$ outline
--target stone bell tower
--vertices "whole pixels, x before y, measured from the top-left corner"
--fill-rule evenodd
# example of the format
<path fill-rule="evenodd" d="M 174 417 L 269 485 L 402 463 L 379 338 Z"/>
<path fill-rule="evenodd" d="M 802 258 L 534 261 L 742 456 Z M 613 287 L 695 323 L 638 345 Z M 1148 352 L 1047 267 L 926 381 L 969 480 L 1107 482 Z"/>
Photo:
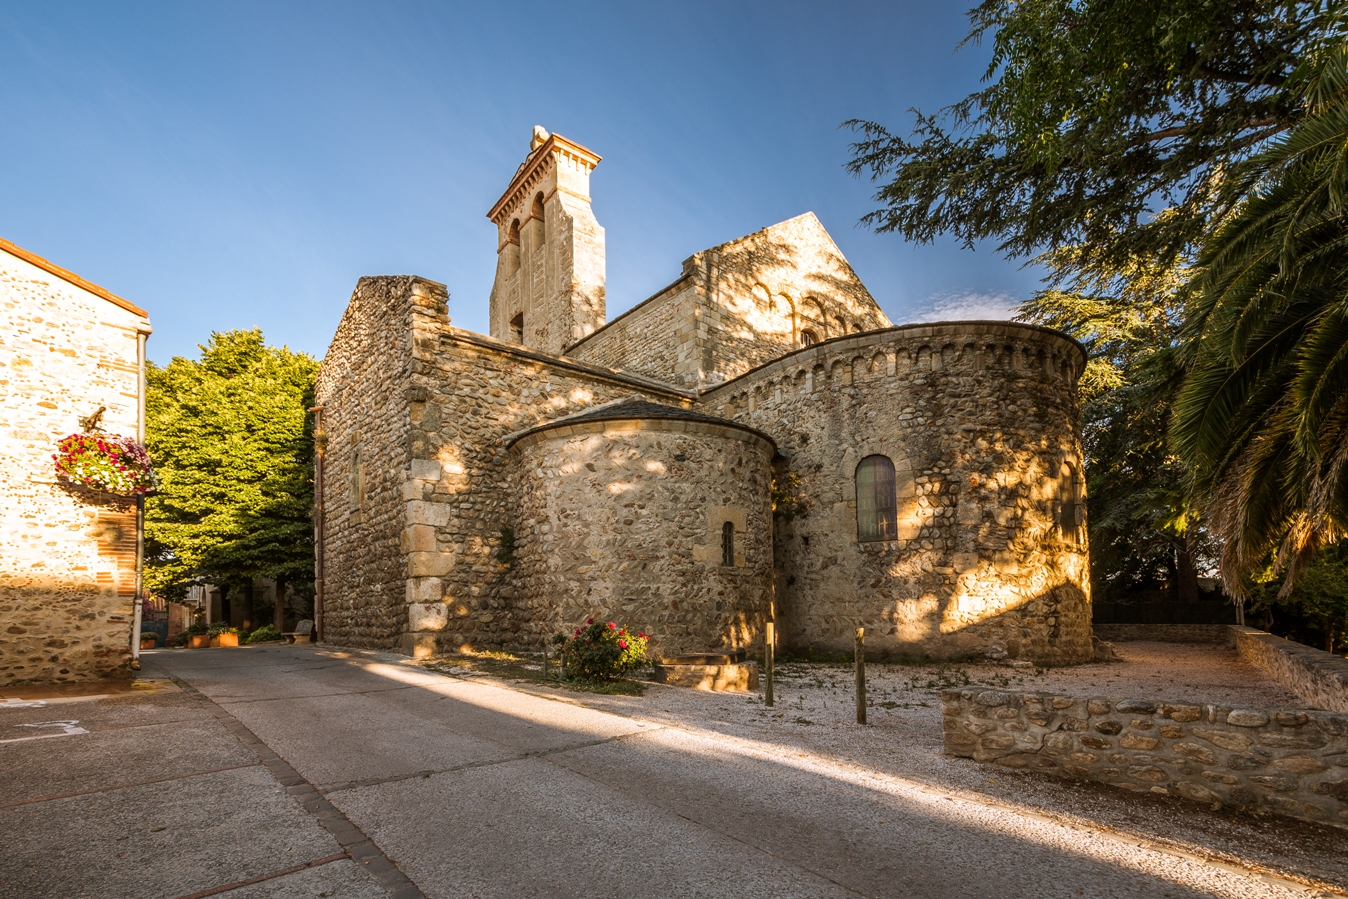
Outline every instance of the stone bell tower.
<path fill-rule="evenodd" d="M 530 152 L 487 217 L 498 227 L 498 263 L 490 300 L 490 336 L 556 355 L 605 324 L 605 236 L 590 207 L 589 174 L 602 159 L 586 148 L 535 125 Z"/>

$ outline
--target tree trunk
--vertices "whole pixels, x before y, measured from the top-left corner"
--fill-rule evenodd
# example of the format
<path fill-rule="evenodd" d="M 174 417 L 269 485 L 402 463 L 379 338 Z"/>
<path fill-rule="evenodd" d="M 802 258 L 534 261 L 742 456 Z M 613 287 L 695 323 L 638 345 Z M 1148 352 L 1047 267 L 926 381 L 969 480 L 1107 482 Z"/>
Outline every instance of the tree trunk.
<path fill-rule="evenodd" d="M 250 578 L 245 581 L 243 586 L 244 602 L 243 614 L 244 618 L 241 629 L 245 631 L 251 631 L 254 612 L 254 581 Z"/>
<path fill-rule="evenodd" d="M 1177 547 L 1176 560 L 1177 596 L 1180 603 L 1190 603 L 1197 602 L 1199 598 L 1198 574 L 1192 552 L 1192 539 L 1191 535 L 1186 535 Z"/>
<path fill-rule="evenodd" d="M 275 588 L 274 592 L 275 600 L 274 608 L 273 625 L 277 631 L 285 632 L 284 620 L 285 600 L 286 578 L 283 576 L 278 576 L 275 580 Z"/>

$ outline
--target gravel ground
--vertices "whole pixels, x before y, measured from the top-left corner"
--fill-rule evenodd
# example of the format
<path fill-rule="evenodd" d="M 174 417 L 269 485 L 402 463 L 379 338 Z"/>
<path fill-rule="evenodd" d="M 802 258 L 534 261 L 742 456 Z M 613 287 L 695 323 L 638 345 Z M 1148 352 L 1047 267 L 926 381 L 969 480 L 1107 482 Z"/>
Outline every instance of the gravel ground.
<path fill-rule="evenodd" d="M 582 705 L 706 734 L 770 745 L 781 755 L 837 763 L 1034 816 L 1044 816 L 1086 830 L 1111 833 L 1126 842 L 1151 844 L 1181 854 L 1289 877 L 1348 895 L 1348 831 L 1289 819 L 1215 810 L 1182 800 L 1130 792 L 1095 784 L 1070 782 L 943 756 L 939 692 L 944 688 L 978 684 L 1013 690 L 1277 708 L 1303 708 L 1306 704 L 1229 650 L 1213 646 L 1137 642 L 1118 645 L 1122 661 L 1053 669 L 1015 668 L 989 664 L 911 665 L 868 664 L 868 726 L 855 724 L 854 675 L 850 665 L 791 663 L 778 665 L 775 708 L 765 707 L 761 694 L 715 694 L 653 684 L 643 697 L 594 695 L 536 686 L 523 687 Z"/>

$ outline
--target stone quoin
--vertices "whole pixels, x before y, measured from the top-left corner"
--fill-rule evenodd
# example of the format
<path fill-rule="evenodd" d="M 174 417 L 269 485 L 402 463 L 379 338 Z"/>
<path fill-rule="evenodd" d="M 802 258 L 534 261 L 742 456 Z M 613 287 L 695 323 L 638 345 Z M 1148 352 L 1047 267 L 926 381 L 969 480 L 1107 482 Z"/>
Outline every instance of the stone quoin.
<path fill-rule="evenodd" d="M 812 212 L 691 256 L 671 285 L 606 323 L 603 231 L 590 210 L 589 177 L 601 157 L 577 144 L 536 127 L 528 154 L 489 215 L 499 233 L 488 337 L 451 326 L 445 286 L 409 275 L 361 278 L 324 361 L 316 389 L 327 439 L 322 489 L 325 640 L 421 655 L 464 648 L 536 648 L 543 637 L 597 617 L 647 631 L 657 653 L 762 648 L 764 624 L 774 612 L 786 648 L 850 651 L 855 627 L 866 627 L 868 654 L 1011 657 L 1061 665 L 1093 658 L 1077 382 L 1086 358 L 1080 345 L 1058 332 L 1009 322 L 961 322 L 893 327 Z"/>

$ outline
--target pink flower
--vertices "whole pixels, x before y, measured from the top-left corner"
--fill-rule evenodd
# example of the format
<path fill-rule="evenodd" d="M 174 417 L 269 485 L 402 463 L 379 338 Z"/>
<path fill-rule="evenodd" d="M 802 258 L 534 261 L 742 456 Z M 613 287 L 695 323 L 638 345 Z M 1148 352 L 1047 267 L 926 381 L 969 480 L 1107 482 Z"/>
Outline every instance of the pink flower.
<path fill-rule="evenodd" d="M 587 624 L 592 624 L 594 623 L 594 619 L 592 618 L 588 618 L 587 620 Z"/>
<path fill-rule="evenodd" d="M 608 628 L 611 629 L 616 629 L 616 625 L 612 622 L 608 622 Z"/>
<path fill-rule="evenodd" d="M 627 642 L 623 640 L 618 640 L 618 644 L 620 648 L 626 650 L 628 646 Z"/>

